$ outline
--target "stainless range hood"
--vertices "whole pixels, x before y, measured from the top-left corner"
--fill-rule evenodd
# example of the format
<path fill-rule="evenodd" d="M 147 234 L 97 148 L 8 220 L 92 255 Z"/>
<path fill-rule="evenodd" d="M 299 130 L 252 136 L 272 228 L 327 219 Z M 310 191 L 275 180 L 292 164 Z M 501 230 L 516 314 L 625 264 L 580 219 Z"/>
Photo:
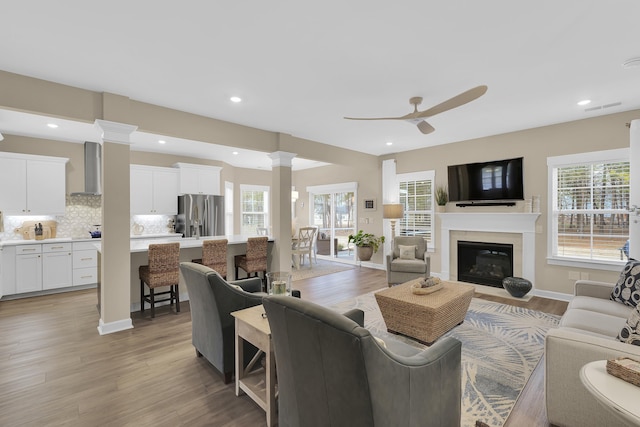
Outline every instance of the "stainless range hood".
<path fill-rule="evenodd" d="M 88 141 L 84 143 L 84 177 L 85 187 L 83 192 L 79 192 L 71 193 L 71 195 L 101 195 L 102 189 L 101 185 L 102 163 L 101 145 L 98 143 Z"/>

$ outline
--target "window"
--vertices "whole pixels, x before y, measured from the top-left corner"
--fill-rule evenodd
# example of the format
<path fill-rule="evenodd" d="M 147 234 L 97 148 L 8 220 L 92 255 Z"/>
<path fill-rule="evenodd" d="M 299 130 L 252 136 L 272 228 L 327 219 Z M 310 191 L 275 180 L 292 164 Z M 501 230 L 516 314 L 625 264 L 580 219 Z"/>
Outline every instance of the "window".
<path fill-rule="evenodd" d="M 241 185 L 241 234 L 246 235 L 257 235 L 257 228 L 269 228 L 269 223 L 268 209 L 269 201 L 269 186 L 263 186 Z"/>
<path fill-rule="evenodd" d="M 233 208 L 234 202 L 234 186 L 233 182 L 225 181 L 225 235 L 234 235 L 234 218 L 233 214 L 234 210 Z"/>
<path fill-rule="evenodd" d="M 629 165 L 627 149 L 621 149 L 549 158 L 548 163 L 551 187 L 549 192 L 550 198 L 549 209 L 550 225 L 549 254 L 550 258 L 614 264 L 622 259 L 621 249 L 629 238 Z"/>
<path fill-rule="evenodd" d="M 404 216 L 399 222 L 399 235 L 406 236 L 423 236 L 427 241 L 428 248 L 433 248 L 435 239 L 434 232 L 434 171 L 421 172 L 404 174 L 398 174 L 397 177 L 399 188 L 399 201 L 403 206 L 404 212 Z"/>

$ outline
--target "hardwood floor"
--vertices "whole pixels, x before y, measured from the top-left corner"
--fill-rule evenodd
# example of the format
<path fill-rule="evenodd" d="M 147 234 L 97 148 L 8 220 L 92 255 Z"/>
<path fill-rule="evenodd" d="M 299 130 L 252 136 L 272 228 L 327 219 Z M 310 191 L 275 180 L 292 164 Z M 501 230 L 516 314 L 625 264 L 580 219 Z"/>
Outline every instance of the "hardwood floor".
<path fill-rule="evenodd" d="M 181 304 L 182 312 L 176 315 L 164 308 L 158 309 L 154 320 L 134 314 L 134 329 L 100 337 L 97 331 L 99 317 L 95 307 L 97 302 L 95 289 L 75 292 L 0 302 L 0 424 L 4 426 L 125 426 L 227 426 L 266 425 L 264 411 L 246 396 L 235 397 L 233 384 L 225 385 L 220 376 L 203 358 L 197 358 L 191 342 L 191 323 L 188 303 Z M 294 282 L 294 287 L 301 290 L 303 298 L 325 305 L 331 305 L 386 286 L 385 271 L 356 268 L 338 273 Z M 543 392 L 543 372 L 540 364 L 534 373 L 505 426 L 548 426 L 544 413 Z M 529 303 L 476 294 L 483 298 L 562 315 L 566 307 L 565 303 L 533 297 Z"/>

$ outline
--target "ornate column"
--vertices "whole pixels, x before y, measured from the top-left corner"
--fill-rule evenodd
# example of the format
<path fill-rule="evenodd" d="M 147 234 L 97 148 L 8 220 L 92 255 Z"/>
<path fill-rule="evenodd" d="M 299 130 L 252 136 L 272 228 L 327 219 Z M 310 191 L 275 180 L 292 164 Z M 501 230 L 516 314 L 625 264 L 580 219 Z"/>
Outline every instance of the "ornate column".
<path fill-rule="evenodd" d="M 100 263 L 100 317 L 98 330 L 101 335 L 133 328 L 130 314 L 131 296 L 130 263 L 130 134 L 136 130 L 137 126 L 96 119 L 95 124 L 102 134 L 102 231 Z"/>
<path fill-rule="evenodd" d="M 291 271 L 291 267 L 292 209 L 292 199 L 291 195 L 292 181 L 291 161 L 297 154 L 282 151 L 278 151 L 268 155 L 272 160 L 272 183 L 271 196 L 273 236 L 275 241 L 271 254 L 270 271 Z"/>

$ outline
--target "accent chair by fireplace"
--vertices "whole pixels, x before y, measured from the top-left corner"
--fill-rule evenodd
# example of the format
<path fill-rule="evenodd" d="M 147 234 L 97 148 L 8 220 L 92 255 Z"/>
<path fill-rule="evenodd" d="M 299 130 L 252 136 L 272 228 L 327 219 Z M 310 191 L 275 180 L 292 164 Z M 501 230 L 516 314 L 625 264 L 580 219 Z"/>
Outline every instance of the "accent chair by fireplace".
<path fill-rule="evenodd" d="M 429 277 L 430 273 L 430 258 L 427 252 L 426 242 L 424 238 L 417 236 L 397 236 L 394 240 L 392 253 L 387 255 L 387 279 L 389 286 L 422 277 Z"/>

